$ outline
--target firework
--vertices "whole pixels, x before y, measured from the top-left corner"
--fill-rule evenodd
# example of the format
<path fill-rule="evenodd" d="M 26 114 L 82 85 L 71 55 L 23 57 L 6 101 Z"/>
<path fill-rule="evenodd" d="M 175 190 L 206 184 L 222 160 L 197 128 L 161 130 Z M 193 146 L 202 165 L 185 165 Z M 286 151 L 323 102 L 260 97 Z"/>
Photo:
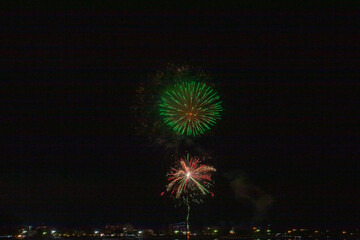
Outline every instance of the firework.
<path fill-rule="evenodd" d="M 220 114 L 222 110 L 220 99 L 216 91 L 215 91 L 204 82 L 188 81 L 183 81 L 173 85 L 173 87 L 165 92 L 161 98 L 159 105 L 160 110 L 160 114 L 163 118 L 164 122 L 175 131 L 181 134 L 188 135 L 197 135 L 202 134 L 207 130 L 214 126 L 217 120 L 221 118 Z"/>
<path fill-rule="evenodd" d="M 174 199 L 187 198 L 187 201 L 193 200 L 194 202 L 198 200 L 194 197 L 209 194 L 213 196 L 213 193 L 209 191 L 209 187 L 212 185 L 212 181 L 211 176 L 216 170 L 215 168 L 202 163 L 201 158 L 197 157 L 193 157 L 188 154 L 185 157 L 181 158 L 176 162 L 175 167 L 171 168 L 170 172 L 168 174 L 168 180 L 169 182 L 166 189 Z"/>
<path fill-rule="evenodd" d="M 212 185 L 212 181 L 211 177 L 212 173 L 216 172 L 216 169 L 213 167 L 202 163 L 201 158 L 197 157 L 193 157 L 188 154 L 185 157 L 181 158 L 175 163 L 175 167 L 172 167 L 168 175 L 168 180 L 169 182 L 166 189 L 167 192 L 170 192 L 170 195 L 176 199 L 182 200 L 180 202 L 186 204 L 186 227 L 187 239 L 191 238 L 190 237 L 189 223 L 190 209 L 190 202 L 194 202 L 199 203 L 202 198 L 197 197 L 209 194 L 214 197 L 213 193 L 209 191 L 209 187 Z M 163 192 L 161 195 L 165 194 Z"/>

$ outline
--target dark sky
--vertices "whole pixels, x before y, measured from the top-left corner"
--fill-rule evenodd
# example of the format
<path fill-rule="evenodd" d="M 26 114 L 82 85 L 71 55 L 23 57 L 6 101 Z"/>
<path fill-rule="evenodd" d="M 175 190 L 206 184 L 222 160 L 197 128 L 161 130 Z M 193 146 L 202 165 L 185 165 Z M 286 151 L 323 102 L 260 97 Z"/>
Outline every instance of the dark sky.
<path fill-rule="evenodd" d="M 343 9 L 333 6 L 320 10 L 300 8 L 241 6 L 182 9 L 163 10 L 137 9 L 111 5 L 62 8 L 10 8 L 1 10 L 1 39 L 6 41 L 0 45 L 1 84 L 0 89 L 1 118 L 0 203 L 0 224 L 19 221 L 30 224 L 100 224 L 120 222 L 129 222 L 147 225 L 182 221 L 182 209 L 173 208 L 171 201 L 159 197 L 165 185 L 162 150 L 151 146 L 144 136 L 136 136 L 133 129 L 134 117 L 129 109 L 135 100 L 135 89 L 153 73 L 170 63 L 198 66 L 213 76 L 224 102 L 224 116 L 211 136 L 198 140 L 203 148 L 212 150 L 217 168 L 215 197 L 194 209 L 193 221 L 199 224 L 216 223 L 266 222 L 283 225 L 356 225 L 359 221 L 359 157 L 359 95 L 360 91 L 358 58 L 359 54 L 359 8 Z M 230 173 L 241 182 L 240 186 L 248 190 L 232 189 L 228 177 Z M 272 204 L 262 203 L 263 195 L 272 199 Z"/>

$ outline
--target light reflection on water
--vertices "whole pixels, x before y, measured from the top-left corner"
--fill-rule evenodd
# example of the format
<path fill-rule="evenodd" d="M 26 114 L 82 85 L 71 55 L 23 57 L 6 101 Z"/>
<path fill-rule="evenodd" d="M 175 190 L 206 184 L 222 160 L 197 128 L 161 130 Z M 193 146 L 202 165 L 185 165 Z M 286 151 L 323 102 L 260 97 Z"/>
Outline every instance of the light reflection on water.
<path fill-rule="evenodd" d="M 312 237 L 308 238 L 304 237 L 300 238 L 295 237 L 293 238 L 280 238 L 276 237 L 272 238 L 251 238 L 237 237 L 239 238 L 234 237 L 230 238 L 222 237 L 220 239 L 216 238 L 206 238 L 202 239 L 201 237 L 198 238 L 196 237 L 192 240 L 322 240 L 324 239 L 310 238 Z M 186 238 L 159 238 L 162 240 L 186 240 Z M 139 240 L 157 240 L 157 238 L 144 239 L 138 238 L 136 239 Z M 348 239 L 344 238 L 340 240 L 346 240 Z M 120 239 L 115 239 L 118 240 L 122 240 Z M 193 238 L 190 238 L 190 240 L 192 239 Z"/>
<path fill-rule="evenodd" d="M 326 238 L 320 238 L 307 237 L 303 237 L 299 238 L 300 237 L 288 238 L 283 238 L 279 237 L 269 238 L 266 237 L 262 238 L 255 238 L 237 237 L 239 238 L 233 237 L 229 238 L 225 237 L 221 237 L 220 239 L 216 238 L 206 238 L 202 239 L 201 237 L 193 237 L 195 238 L 190 238 L 190 240 L 326 240 Z M 159 240 L 186 240 L 186 238 L 159 238 Z M 157 238 L 146 239 L 142 239 L 138 238 L 137 240 L 157 240 Z M 354 240 L 355 238 L 341 238 L 341 240 Z M 334 238 L 327 238 L 328 239 L 333 239 L 338 240 L 340 239 Z M 357 239 L 356 237 L 356 240 L 360 240 L 360 239 Z M 115 240 L 119 240 L 121 239 L 117 239 Z"/>

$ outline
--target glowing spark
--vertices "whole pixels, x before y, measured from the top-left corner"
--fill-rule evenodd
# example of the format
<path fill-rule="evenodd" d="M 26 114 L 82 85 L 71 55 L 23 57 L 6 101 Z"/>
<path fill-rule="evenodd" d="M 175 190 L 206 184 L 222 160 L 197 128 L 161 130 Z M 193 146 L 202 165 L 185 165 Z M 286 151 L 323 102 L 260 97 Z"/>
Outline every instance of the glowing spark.
<path fill-rule="evenodd" d="M 181 158 L 176 162 L 176 166 L 169 171 L 168 175 L 168 179 L 169 183 L 167 186 L 166 191 L 170 192 L 170 195 L 176 197 L 174 198 L 179 198 L 185 195 L 188 197 L 197 193 L 201 193 L 201 195 L 211 194 L 213 197 L 213 193 L 209 192 L 209 188 L 212 184 L 211 176 L 213 172 L 217 172 L 215 168 L 204 164 L 200 165 L 200 161 L 201 161 L 199 157 L 193 157 L 187 154 L 185 158 Z"/>
<path fill-rule="evenodd" d="M 164 122 L 175 131 L 181 134 L 190 135 L 197 135 L 202 134 L 207 130 L 214 126 L 217 120 L 221 118 L 220 114 L 222 110 L 220 98 L 216 92 L 209 86 L 205 83 L 192 81 L 189 82 L 185 81 L 174 85 L 171 89 L 165 92 L 161 98 L 159 105 L 160 110 L 160 114 L 163 118 Z"/>

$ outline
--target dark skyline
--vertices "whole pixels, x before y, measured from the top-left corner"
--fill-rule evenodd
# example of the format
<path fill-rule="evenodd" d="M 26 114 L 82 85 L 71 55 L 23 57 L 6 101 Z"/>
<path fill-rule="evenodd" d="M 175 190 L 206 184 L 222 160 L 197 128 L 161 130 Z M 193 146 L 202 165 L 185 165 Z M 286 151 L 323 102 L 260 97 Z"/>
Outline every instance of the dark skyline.
<path fill-rule="evenodd" d="M 101 224 L 123 222 L 146 225 L 165 224 L 183 220 L 183 211 L 173 207 L 172 202 L 159 196 L 165 187 L 165 171 L 162 167 L 163 150 L 150 145 L 144 136 L 137 136 L 134 130 L 134 117 L 130 109 L 135 100 L 135 91 L 141 82 L 146 82 L 151 74 L 171 63 L 200 67 L 213 77 L 224 103 L 223 117 L 211 134 L 198 140 L 203 148 L 211 150 L 218 171 L 216 175 L 215 198 L 196 208 L 191 217 L 196 224 L 218 223 L 265 222 L 282 225 L 355 226 L 359 220 L 359 124 L 358 43 L 358 13 L 356 9 L 339 9 L 334 6 L 321 10 L 244 7 L 182 10 L 127 10 L 114 6 L 99 6 L 80 9 L 70 8 L 15 9 L 1 10 L 2 19 L 1 30 L 4 42 L 1 46 L 1 126 L 0 224 L 7 223 L 8 219 L 29 224 Z M 239 180 L 234 192 L 229 179 Z"/>

